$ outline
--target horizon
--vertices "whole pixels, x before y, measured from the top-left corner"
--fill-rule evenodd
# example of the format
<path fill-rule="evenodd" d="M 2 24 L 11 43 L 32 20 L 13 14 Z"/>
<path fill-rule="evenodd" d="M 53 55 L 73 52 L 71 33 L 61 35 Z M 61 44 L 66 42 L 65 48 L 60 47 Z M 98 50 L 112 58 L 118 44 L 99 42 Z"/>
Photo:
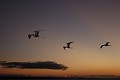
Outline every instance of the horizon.
<path fill-rule="evenodd" d="M 0 78 L 1 77 L 7 76 L 5 77 L 9 76 L 7 77 L 58 77 L 71 78 L 81 78 L 79 77 L 84 78 L 103 78 L 101 77 L 106 78 L 104 77 L 108 78 L 112 77 L 110 78 L 116 78 L 114 77 L 119 78 L 120 78 L 120 75 L 111 75 L 113 74 L 109 75 L 78 75 L 80 74 L 76 75 L 78 74 L 74 75 L 61 76 L 47 75 L 42 76 L 38 75 L 36 76 L 32 75 L 28 75 L 16 74 L 18 75 L 14 74 L 0 74 Z"/>

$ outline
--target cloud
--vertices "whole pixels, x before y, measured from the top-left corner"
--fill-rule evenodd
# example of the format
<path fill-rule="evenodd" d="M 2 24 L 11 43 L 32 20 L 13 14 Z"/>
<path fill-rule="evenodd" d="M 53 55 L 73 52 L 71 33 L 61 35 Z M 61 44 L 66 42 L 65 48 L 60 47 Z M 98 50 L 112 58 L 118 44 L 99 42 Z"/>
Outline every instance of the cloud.
<path fill-rule="evenodd" d="M 27 69 L 47 69 L 60 70 L 65 70 L 69 67 L 67 67 L 61 64 L 55 63 L 57 62 L 47 61 L 43 62 L 39 61 L 35 62 L 10 62 L 4 61 L 0 61 L 0 65 L 4 68 L 14 68 Z"/>

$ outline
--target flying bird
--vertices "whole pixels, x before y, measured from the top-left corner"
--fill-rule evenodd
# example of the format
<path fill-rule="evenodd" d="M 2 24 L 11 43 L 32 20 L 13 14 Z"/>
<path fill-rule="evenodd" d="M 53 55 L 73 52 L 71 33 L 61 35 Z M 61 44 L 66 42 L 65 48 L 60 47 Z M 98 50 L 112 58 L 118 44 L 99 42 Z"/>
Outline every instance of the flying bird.
<path fill-rule="evenodd" d="M 70 45 L 71 43 L 75 43 L 73 42 L 68 42 L 67 44 L 66 42 L 67 46 L 63 46 L 64 50 L 69 49 L 67 48 L 71 48 Z"/>
<path fill-rule="evenodd" d="M 34 34 L 29 34 L 28 36 L 29 40 L 33 35 L 34 39 L 35 37 L 39 37 L 39 34 L 40 31 L 44 31 L 42 30 L 41 30 L 34 31 Z M 41 38 L 46 38 L 44 37 L 40 37 Z"/>
<path fill-rule="evenodd" d="M 111 42 L 106 42 L 106 44 L 100 46 L 100 49 L 104 47 L 105 46 L 113 46 L 108 44 Z"/>

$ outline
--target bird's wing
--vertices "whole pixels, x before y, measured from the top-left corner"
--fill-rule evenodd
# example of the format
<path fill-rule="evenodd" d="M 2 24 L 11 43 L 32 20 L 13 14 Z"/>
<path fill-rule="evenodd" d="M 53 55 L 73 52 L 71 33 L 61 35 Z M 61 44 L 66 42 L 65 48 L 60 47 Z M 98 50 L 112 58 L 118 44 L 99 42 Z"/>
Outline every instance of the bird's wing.
<path fill-rule="evenodd" d="M 100 48 L 101 49 L 104 45 L 101 45 Z"/>
<path fill-rule="evenodd" d="M 75 42 L 68 42 L 67 45 L 71 45 L 69 44 L 73 43 Z"/>
<path fill-rule="evenodd" d="M 70 43 L 67 43 L 67 47 L 70 47 Z"/>
<path fill-rule="evenodd" d="M 69 42 L 68 41 L 67 46 L 70 47 L 70 44 L 75 42 Z"/>
<path fill-rule="evenodd" d="M 107 45 L 111 42 L 106 42 L 106 46 Z"/>
<path fill-rule="evenodd" d="M 34 31 L 36 36 L 37 35 L 39 34 L 39 31 Z"/>
<path fill-rule="evenodd" d="M 73 43 L 75 42 L 68 42 L 67 45 L 71 45 L 69 44 Z"/>
<path fill-rule="evenodd" d="M 75 42 L 68 42 L 70 44 Z"/>

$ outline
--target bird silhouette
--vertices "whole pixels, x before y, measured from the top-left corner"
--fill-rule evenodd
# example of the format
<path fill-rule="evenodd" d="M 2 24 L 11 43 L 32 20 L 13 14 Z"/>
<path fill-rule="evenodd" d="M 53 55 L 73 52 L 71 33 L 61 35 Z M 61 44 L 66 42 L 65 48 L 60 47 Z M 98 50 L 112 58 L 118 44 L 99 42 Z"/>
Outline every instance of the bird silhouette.
<path fill-rule="evenodd" d="M 29 40 L 33 35 L 34 38 L 39 37 L 39 34 L 40 31 L 44 31 L 42 30 L 38 30 L 33 32 L 35 33 L 33 34 L 29 34 L 28 36 Z M 46 38 L 44 37 L 40 37 L 41 38 Z"/>
<path fill-rule="evenodd" d="M 106 42 L 106 44 L 100 46 L 100 49 L 104 47 L 105 46 L 113 46 L 108 44 L 111 42 Z"/>
<path fill-rule="evenodd" d="M 67 46 L 63 46 L 64 50 L 69 49 L 67 48 L 71 48 L 70 45 L 71 43 L 75 43 L 73 42 L 68 42 L 67 44 L 66 42 Z"/>

